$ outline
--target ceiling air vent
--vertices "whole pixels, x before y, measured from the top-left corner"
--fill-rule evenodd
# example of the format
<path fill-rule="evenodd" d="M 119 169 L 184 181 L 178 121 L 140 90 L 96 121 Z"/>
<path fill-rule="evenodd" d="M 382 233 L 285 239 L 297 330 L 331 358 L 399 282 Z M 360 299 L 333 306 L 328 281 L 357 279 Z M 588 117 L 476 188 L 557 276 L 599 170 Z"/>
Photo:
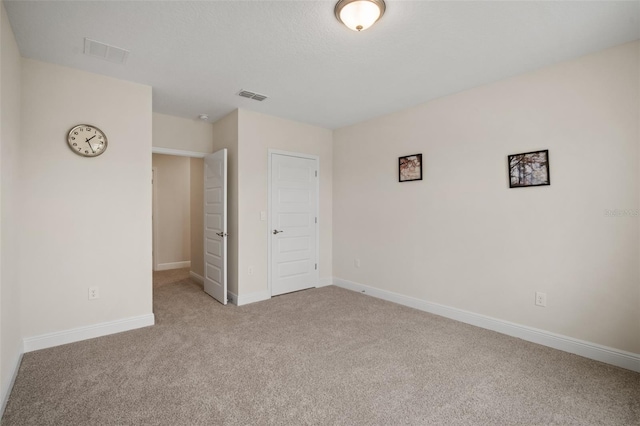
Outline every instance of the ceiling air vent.
<path fill-rule="evenodd" d="M 262 101 L 268 98 L 268 96 L 249 91 L 243 90 L 241 90 L 238 94 L 239 96 L 251 99 L 258 101 Z"/>
<path fill-rule="evenodd" d="M 86 55 L 97 57 L 118 64 L 125 64 L 128 58 L 130 52 L 124 49 L 113 46 L 90 39 L 85 38 L 84 53 Z"/>

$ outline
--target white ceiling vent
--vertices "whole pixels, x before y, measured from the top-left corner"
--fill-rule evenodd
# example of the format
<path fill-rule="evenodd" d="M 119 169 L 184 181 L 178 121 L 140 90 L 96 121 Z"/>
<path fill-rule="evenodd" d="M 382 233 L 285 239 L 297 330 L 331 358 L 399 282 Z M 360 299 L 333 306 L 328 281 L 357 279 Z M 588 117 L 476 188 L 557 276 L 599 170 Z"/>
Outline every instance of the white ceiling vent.
<path fill-rule="evenodd" d="M 238 94 L 239 96 L 251 99 L 258 101 L 262 101 L 268 98 L 268 96 L 249 91 L 243 90 L 241 90 Z"/>
<path fill-rule="evenodd" d="M 125 64 L 128 58 L 130 52 L 124 49 L 113 46 L 90 39 L 85 38 L 84 53 L 86 55 L 97 57 L 118 64 Z"/>

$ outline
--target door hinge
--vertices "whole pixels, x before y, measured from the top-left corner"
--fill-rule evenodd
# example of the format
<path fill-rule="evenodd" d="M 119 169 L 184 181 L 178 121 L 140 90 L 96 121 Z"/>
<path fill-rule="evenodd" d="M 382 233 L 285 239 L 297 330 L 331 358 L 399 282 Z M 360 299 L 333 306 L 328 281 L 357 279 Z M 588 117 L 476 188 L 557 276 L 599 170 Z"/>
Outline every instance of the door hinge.
<path fill-rule="evenodd" d="M 318 172 L 316 169 L 315 173 L 315 177 L 318 177 Z"/>
<path fill-rule="evenodd" d="M 318 221 L 317 217 L 315 217 L 315 218 L 315 222 L 317 225 Z"/>
<path fill-rule="evenodd" d="M 317 270 L 317 262 L 315 265 L 315 270 Z"/>

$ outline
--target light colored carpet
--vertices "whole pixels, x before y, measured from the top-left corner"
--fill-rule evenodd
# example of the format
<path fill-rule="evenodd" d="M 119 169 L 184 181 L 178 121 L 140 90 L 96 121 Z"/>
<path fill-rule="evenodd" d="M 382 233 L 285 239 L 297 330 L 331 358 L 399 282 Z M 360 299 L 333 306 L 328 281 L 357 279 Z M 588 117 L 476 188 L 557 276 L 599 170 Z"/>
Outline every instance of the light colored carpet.
<path fill-rule="evenodd" d="M 303 425 L 547 425 L 640 425 L 640 374 L 575 356 L 335 287 L 308 290 L 241 307 L 224 307 L 203 293 L 201 287 L 187 279 L 174 283 L 164 282 L 153 290 L 157 326 L 25 354 L 2 424 L 9 425 Z"/>
<path fill-rule="evenodd" d="M 173 284 L 177 282 L 189 279 L 190 275 L 190 268 L 180 268 L 182 269 L 177 269 L 162 271 L 153 271 L 153 285 L 154 289 L 169 284 Z"/>

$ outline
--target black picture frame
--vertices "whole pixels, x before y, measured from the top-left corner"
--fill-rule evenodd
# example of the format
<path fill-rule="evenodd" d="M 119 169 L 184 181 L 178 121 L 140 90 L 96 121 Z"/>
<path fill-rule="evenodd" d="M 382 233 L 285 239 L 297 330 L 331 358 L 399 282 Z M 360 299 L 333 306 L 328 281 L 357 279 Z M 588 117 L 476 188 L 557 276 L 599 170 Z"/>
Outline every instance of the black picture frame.
<path fill-rule="evenodd" d="M 549 150 L 539 150 L 530 152 L 508 155 L 508 168 L 509 188 L 519 188 L 537 186 L 550 186 Z"/>
<path fill-rule="evenodd" d="M 417 181 L 422 180 L 423 173 L 422 172 L 422 154 L 414 154 L 400 157 L 399 156 L 398 171 L 399 182 Z"/>

